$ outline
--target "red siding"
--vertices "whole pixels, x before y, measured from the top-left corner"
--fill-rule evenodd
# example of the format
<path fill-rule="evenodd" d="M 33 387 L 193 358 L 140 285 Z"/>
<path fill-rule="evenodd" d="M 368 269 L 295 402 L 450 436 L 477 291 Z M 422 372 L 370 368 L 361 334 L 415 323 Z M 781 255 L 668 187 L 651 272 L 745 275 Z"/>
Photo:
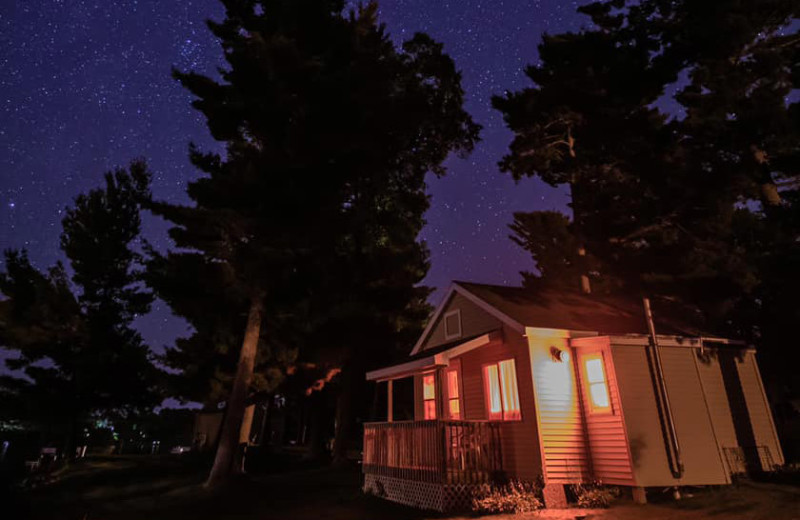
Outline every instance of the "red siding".
<path fill-rule="evenodd" d="M 591 467 L 593 477 L 607 484 L 622 485 L 635 485 L 634 476 L 615 369 L 610 349 L 608 337 L 575 339 L 571 344 L 576 347 L 575 361 L 577 365 L 589 448 L 591 455 Z M 611 409 L 611 413 L 595 413 L 592 408 L 586 384 L 586 375 L 583 368 L 586 355 L 601 354 L 607 380 Z"/>
<path fill-rule="evenodd" d="M 462 405 L 465 420 L 483 420 L 487 418 L 483 378 L 483 368 L 485 364 L 513 358 L 515 361 L 522 420 L 501 422 L 503 466 L 509 476 L 523 480 L 532 481 L 542 474 L 541 459 L 538 442 L 530 359 L 525 339 L 517 332 L 506 328 L 503 335 L 503 342 L 496 342 L 479 348 L 456 358 L 461 363 Z"/>

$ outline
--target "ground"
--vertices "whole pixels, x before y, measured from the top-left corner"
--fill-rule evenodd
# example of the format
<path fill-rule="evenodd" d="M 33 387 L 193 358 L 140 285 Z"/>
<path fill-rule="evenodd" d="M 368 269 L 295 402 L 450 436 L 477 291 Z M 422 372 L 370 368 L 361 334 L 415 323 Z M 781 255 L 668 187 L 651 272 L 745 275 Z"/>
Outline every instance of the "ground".
<path fill-rule="evenodd" d="M 357 467 L 341 469 L 296 465 L 275 465 L 273 473 L 242 478 L 226 489 L 210 493 L 202 487 L 205 464 L 188 456 L 154 457 L 93 457 L 74 465 L 55 482 L 29 491 L 17 491 L 7 498 L 0 497 L 1 513 L 13 511 L 13 515 L 0 514 L 1 518 L 41 520 L 167 520 L 223 520 L 314 519 L 343 520 L 361 519 L 418 520 L 442 516 L 399 506 L 359 493 L 360 475 Z M 712 518 L 723 520 L 800 520 L 800 486 L 766 483 L 743 483 L 736 486 L 706 490 L 685 490 L 683 499 L 675 503 L 665 495 L 650 493 L 651 504 L 640 506 L 623 499 L 609 510 L 548 510 L 514 517 L 502 516 L 489 517 L 495 520 L 550 518 L 561 519 L 583 518 L 597 520 L 689 520 Z M 465 520 L 472 517 L 451 517 L 451 520 Z"/>

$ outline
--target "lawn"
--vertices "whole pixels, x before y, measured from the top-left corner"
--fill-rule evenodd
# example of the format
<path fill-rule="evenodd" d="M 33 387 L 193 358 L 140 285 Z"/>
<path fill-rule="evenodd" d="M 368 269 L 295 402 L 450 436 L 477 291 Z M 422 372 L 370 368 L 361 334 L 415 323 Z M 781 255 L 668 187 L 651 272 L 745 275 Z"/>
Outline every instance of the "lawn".
<path fill-rule="evenodd" d="M 205 463 L 187 456 L 155 457 L 93 457 L 74 465 L 52 484 L 1 499 L 4 506 L 3 519 L 60 520 L 192 520 L 319 519 L 342 520 L 362 519 L 411 520 L 437 517 L 437 515 L 391 504 L 359 493 L 360 479 L 358 468 L 335 469 L 324 467 L 275 465 L 279 472 L 242 478 L 227 488 L 213 492 L 204 489 Z M 683 499 L 677 502 L 650 492 L 651 504 L 639 506 L 623 499 L 610 510 L 552 510 L 520 516 L 515 518 L 584 518 L 612 520 L 691 520 L 705 518 L 728 520 L 800 520 L 800 487 L 761 483 L 748 483 L 718 489 L 685 491 Z M 497 520 L 508 517 L 491 517 Z"/>

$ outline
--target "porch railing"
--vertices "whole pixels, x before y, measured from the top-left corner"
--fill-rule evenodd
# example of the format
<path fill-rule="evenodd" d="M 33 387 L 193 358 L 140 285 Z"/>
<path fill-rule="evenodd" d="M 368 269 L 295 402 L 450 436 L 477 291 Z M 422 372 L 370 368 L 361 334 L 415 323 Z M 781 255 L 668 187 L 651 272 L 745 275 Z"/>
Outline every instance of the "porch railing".
<path fill-rule="evenodd" d="M 476 484 L 493 481 L 502 471 L 502 460 L 499 424 L 485 421 L 458 421 L 433 420 L 429 421 L 408 421 L 369 423 L 364 425 L 363 473 L 416 481 L 449 484 Z"/>

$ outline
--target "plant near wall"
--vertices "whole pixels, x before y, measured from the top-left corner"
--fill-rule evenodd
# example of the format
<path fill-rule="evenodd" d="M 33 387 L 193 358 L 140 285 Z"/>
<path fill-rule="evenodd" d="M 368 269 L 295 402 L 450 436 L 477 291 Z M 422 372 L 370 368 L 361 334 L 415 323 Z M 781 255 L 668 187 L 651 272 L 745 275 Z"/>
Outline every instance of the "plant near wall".
<path fill-rule="evenodd" d="M 542 508 L 543 504 L 541 497 L 541 488 L 535 484 L 511 479 L 508 483 L 500 485 L 483 484 L 474 492 L 472 500 L 472 511 L 481 514 L 514 514 L 532 512 Z"/>

